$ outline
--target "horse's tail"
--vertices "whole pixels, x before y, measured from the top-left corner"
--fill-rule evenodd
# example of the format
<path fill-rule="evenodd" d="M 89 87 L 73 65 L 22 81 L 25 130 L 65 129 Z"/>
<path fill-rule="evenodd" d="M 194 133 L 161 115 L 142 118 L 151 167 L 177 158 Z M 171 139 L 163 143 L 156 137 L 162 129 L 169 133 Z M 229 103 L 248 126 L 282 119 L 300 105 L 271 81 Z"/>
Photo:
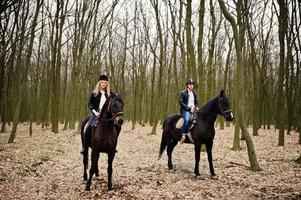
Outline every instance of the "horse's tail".
<path fill-rule="evenodd" d="M 162 155 L 162 154 L 166 148 L 167 144 L 166 145 L 165 133 L 163 130 L 161 141 L 159 153 L 159 155 L 158 159 L 160 159 Z"/>
<path fill-rule="evenodd" d="M 82 145 L 84 145 L 84 129 L 86 124 L 89 120 L 90 116 L 89 116 L 85 118 L 84 118 L 82 122 L 81 121 L 81 126 L 80 131 L 81 137 Z"/>
<path fill-rule="evenodd" d="M 159 153 L 158 159 L 160 159 L 162 155 L 162 154 L 166 148 L 167 145 L 166 140 L 166 134 L 167 134 L 166 130 L 166 126 L 167 120 L 165 119 L 163 123 L 163 128 L 162 126 L 163 130 L 161 140 L 160 148 Z"/>

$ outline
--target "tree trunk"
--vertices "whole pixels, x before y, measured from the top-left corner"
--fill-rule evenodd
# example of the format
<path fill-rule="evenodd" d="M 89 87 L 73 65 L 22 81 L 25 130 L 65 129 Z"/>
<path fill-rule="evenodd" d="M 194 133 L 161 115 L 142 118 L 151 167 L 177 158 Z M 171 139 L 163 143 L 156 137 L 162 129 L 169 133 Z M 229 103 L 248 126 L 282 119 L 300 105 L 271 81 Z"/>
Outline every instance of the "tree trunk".
<path fill-rule="evenodd" d="M 246 142 L 247 147 L 248 151 L 249 160 L 252 172 L 253 171 L 260 171 L 261 169 L 257 161 L 257 159 L 255 149 L 251 138 L 246 127 L 244 121 L 243 123 L 243 118 L 244 117 L 240 116 L 238 117 L 241 130 L 243 136 Z"/>
<path fill-rule="evenodd" d="M 259 164 L 258 164 L 254 148 L 252 144 L 252 141 L 246 128 L 243 115 L 244 111 L 244 107 L 243 107 L 245 95 L 244 91 L 243 80 L 244 77 L 243 60 L 242 52 L 244 35 L 244 27 L 242 22 L 243 4 L 242 0 L 238 0 L 236 7 L 237 11 L 237 24 L 234 18 L 228 11 L 223 1 L 222 0 L 218 0 L 221 9 L 225 17 L 230 23 L 232 27 L 234 38 L 236 53 L 237 59 L 236 80 L 236 84 L 235 86 L 236 90 L 235 113 L 237 122 L 236 123 L 235 132 L 239 131 L 236 124 L 239 124 L 239 126 L 245 139 L 246 139 L 249 159 L 251 166 L 251 170 L 256 171 L 260 170 Z"/>
<path fill-rule="evenodd" d="M 283 102 L 284 96 L 283 88 L 284 84 L 284 79 L 285 59 L 285 35 L 287 28 L 287 23 L 286 19 L 287 15 L 287 9 L 286 4 L 284 0 L 279 0 L 278 2 L 280 10 L 279 19 L 278 17 L 279 25 L 278 36 L 280 47 L 280 55 L 279 73 L 277 93 L 278 93 L 277 100 L 277 118 L 279 131 L 278 146 L 284 146 L 284 106 L 283 106 L 285 102 Z"/>
<path fill-rule="evenodd" d="M 27 2 L 27 7 L 24 6 L 22 15 L 22 19 L 21 32 L 18 39 L 20 39 L 18 52 L 17 55 L 16 66 L 18 66 L 18 69 L 15 74 L 16 76 L 16 84 L 15 91 L 16 91 L 15 95 L 17 96 L 16 100 L 15 109 L 13 115 L 13 125 L 8 142 L 9 143 L 13 143 L 15 138 L 18 122 L 19 124 L 21 110 L 21 106 L 22 100 L 24 93 L 25 92 L 23 86 L 24 88 L 26 83 L 27 77 L 26 71 L 24 68 L 24 63 L 22 63 L 22 55 L 24 47 L 25 41 L 25 37 L 24 39 L 26 28 L 26 22 L 28 17 L 29 11 L 29 5 Z"/>
<path fill-rule="evenodd" d="M 164 48 L 163 37 L 159 14 L 158 0 L 156 0 L 151 2 L 155 11 L 156 21 L 157 32 L 159 40 L 160 48 L 159 62 L 159 66 L 158 83 L 157 88 L 158 93 L 156 96 L 156 104 L 159 105 L 160 105 L 160 103 L 163 99 L 162 83 L 163 78 L 164 60 Z M 159 121 L 161 117 L 161 113 L 157 105 L 157 107 L 155 110 L 155 117 L 154 126 L 152 131 L 151 134 L 156 134 L 155 130 L 158 122 Z"/>
<path fill-rule="evenodd" d="M 205 88 L 205 67 L 203 61 L 203 51 L 202 47 L 203 43 L 204 22 L 205 6 L 205 0 L 200 0 L 199 19 L 199 25 L 198 23 L 199 31 L 197 44 L 198 52 L 198 69 L 199 73 L 198 88 L 199 104 L 202 105 L 205 103 L 205 97 L 206 93 Z"/>
<path fill-rule="evenodd" d="M 214 12 L 214 8 L 212 0 L 210 0 L 210 6 L 211 26 L 211 37 L 209 41 L 209 54 L 207 64 L 207 73 L 208 71 L 207 80 L 207 100 L 211 98 L 215 95 L 215 87 L 216 71 L 214 65 L 213 60 L 215 49 L 215 44 L 218 32 L 221 24 L 222 18 L 220 20 L 216 28 L 216 18 Z"/>
<path fill-rule="evenodd" d="M 185 21 L 186 37 L 187 55 L 187 63 L 188 71 L 186 79 L 187 78 L 192 78 L 195 82 L 197 79 L 197 77 L 195 59 L 194 48 L 192 40 L 192 33 L 191 29 L 192 23 L 191 24 L 192 8 L 192 0 L 187 0 L 186 17 Z"/>

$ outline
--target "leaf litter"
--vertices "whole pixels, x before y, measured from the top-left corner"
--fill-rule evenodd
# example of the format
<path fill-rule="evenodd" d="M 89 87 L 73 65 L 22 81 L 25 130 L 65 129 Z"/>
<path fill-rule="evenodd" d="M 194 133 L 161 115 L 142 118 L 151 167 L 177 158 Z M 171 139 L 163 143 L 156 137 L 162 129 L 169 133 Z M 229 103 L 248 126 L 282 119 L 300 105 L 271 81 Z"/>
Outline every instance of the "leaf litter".
<path fill-rule="evenodd" d="M 298 133 L 293 132 L 285 137 L 285 147 L 277 147 L 278 133 L 274 130 L 259 130 L 259 136 L 252 136 L 256 151 L 258 161 L 263 171 L 253 173 L 249 168 L 249 163 L 245 142 L 241 141 L 241 151 L 232 151 L 231 147 L 233 139 L 233 127 L 228 127 L 223 130 L 216 129 L 216 135 L 213 148 L 213 163 L 219 180 L 214 180 L 210 178 L 206 152 L 201 152 L 200 171 L 205 180 L 194 177 L 194 150 L 193 145 L 185 144 L 176 146 L 173 153 L 174 170 L 168 170 L 166 151 L 158 161 L 158 154 L 162 131 L 160 127 L 156 131 L 157 135 L 148 135 L 151 131 L 151 126 L 137 126 L 131 131 L 131 123 L 125 123 L 120 134 L 117 148 L 118 150 L 113 163 L 113 191 L 107 192 L 107 155 L 101 153 L 99 163 L 100 177 L 93 177 L 90 193 L 84 190 L 82 157 L 79 153 L 81 145 L 79 132 L 74 130 L 62 131 L 56 134 L 37 125 L 33 125 L 33 136 L 29 138 L 28 125 L 24 123 L 19 125 L 15 144 L 6 144 L 11 126 L 6 133 L 0 133 L 0 199 L 118 199 L 263 199 L 301 199 L 301 165 L 294 162 L 301 152 L 301 145 L 297 145 Z"/>

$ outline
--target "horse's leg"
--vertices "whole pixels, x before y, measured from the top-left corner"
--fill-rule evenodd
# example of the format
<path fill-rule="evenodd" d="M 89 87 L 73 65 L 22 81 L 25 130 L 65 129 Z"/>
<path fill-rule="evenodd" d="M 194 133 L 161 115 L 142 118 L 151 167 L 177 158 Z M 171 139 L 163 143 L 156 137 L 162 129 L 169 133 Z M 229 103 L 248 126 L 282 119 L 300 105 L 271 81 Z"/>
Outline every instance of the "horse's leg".
<path fill-rule="evenodd" d="M 95 173 L 95 176 L 98 177 L 99 177 L 99 173 L 98 162 L 100 154 L 101 153 L 97 154 L 97 159 L 96 166 L 95 171 L 96 169 Z"/>
<path fill-rule="evenodd" d="M 195 150 L 195 167 L 194 172 L 196 176 L 200 176 L 199 167 L 200 157 L 200 153 L 201 147 L 197 145 L 196 144 L 194 148 Z"/>
<path fill-rule="evenodd" d="M 173 169 L 172 158 L 172 154 L 173 150 L 177 143 L 177 140 L 171 139 L 173 140 L 169 140 L 165 141 L 167 142 L 167 150 L 168 162 L 168 166 L 169 170 Z"/>
<path fill-rule="evenodd" d="M 87 124 L 85 120 L 82 122 L 81 129 L 81 138 L 83 153 L 82 151 L 83 158 L 84 172 L 83 177 L 85 182 L 87 180 L 87 176 L 88 160 L 88 154 L 89 148 L 84 149 L 85 137 L 85 129 Z"/>
<path fill-rule="evenodd" d="M 85 182 L 87 179 L 87 175 L 88 161 L 88 149 L 86 149 L 83 153 L 83 158 L 84 172 L 83 177 Z"/>
<path fill-rule="evenodd" d="M 108 182 L 107 184 L 109 192 L 111 189 L 112 191 L 112 176 L 113 170 L 112 166 L 113 160 L 115 156 L 115 151 L 111 152 L 113 153 L 108 153 L 108 166 L 107 170 L 108 178 Z"/>
<path fill-rule="evenodd" d="M 90 189 L 92 178 L 94 174 L 96 171 L 96 169 L 97 165 L 96 165 L 98 161 L 99 153 L 98 151 L 92 149 L 91 158 L 91 165 L 89 173 L 89 178 L 86 185 L 86 190 L 89 191 Z"/>
<path fill-rule="evenodd" d="M 212 158 L 212 151 L 213 141 L 211 142 L 206 144 L 206 148 L 207 154 L 209 165 L 210 171 L 212 178 L 216 178 L 216 176 L 213 165 Z"/>

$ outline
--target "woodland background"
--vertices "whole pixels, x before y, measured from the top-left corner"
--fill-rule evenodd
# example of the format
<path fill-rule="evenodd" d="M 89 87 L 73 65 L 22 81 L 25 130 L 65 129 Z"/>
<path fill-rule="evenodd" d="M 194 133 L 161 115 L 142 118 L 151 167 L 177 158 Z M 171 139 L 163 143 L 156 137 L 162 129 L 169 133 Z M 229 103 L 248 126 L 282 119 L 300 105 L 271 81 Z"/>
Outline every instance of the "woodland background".
<path fill-rule="evenodd" d="M 60 132 L 59 123 L 64 123 L 63 130 L 78 129 L 80 122 L 89 112 L 87 105 L 88 98 L 98 80 L 100 73 L 109 75 L 112 90 L 122 92 L 125 105 L 125 117 L 132 125 L 133 130 L 137 124 L 143 125 L 148 124 L 153 127 L 149 134 L 156 134 L 155 130 L 165 116 L 179 111 L 178 98 L 180 91 L 185 88 L 185 79 L 190 78 L 196 80 L 199 99 L 201 105 L 224 89 L 230 98 L 235 117 L 234 125 L 233 150 L 240 149 L 240 132 L 252 152 L 252 141 L 247 127 L 252 127 L 251 135 L 257 136 L 260 128 L 277 130 L 278 146 L 285 145 L 285 135 L 290 134 L 292 130 L 299 132 L 299 139 L 295 142 L 301 144 L 301 85 L 300 60 L 301 38 L 299 33 L 301 25 L 301 2 L 296 0 L 239 0 L 235 1 L 215 0 L 206 1 L 178 0 L 133 0 L 129 1 L 123 0 L 3 0 L 0 4 L 1 23 L 0 28 L 0 102 L 1 132 L 5 132 L 8 125 L 12 126 L 8 143 L 12 143 L 16 136 L 18 124 L 22 122 L 29 122 L 29 135 L 32 136 L 32 124 L 35 122 L 43 128 L 49 126 L 54 133 Z M 222 129 L 225 125 L 223 119 L 218 119 L 218 124 Z"/>
<path fill-rule="evenodd" d="M 208 199 L 301 199 L 301 166 L 300 148 L 301 140 L 301 35 L 301 0 L 104 0 L 0 0 L 0 119 L 1 123 L 0 144 L 0 199 L 100 199 L 194 199 L 202 197 Z M 179 145 L 174 154 L 175 170 L 167 170 L 165 153 L 159 162 L 157 158 L 161 135 L 161 123 L 166 116 L 179 111 L 179 95 L 189 77 L 195 80 L 200 106 L 224 89 L 230 100 L 235 120 L 227 124 L 221 116 L 217 119 L 215 142 L 213 148 L 213 161 L 220 180 L 210 180 L 206 158 L 202 152 L 201 173 L 205 175 L 206 180 L 198 180 L 193 175 L 193 145 Z M 119 136 L 118 153 L 114 162 L 113 193 L 106 192 L 106 162 L 100 161 L 101 176 L 92 182 L 92 192 L 85 192 L 82 180 L 82 170 L 79 129 L 81 120 L 90 113 L 87 105 L 90 94 L 98 80 L 99 74 L 108 74 L 112 91 L 122 92 L 124 103 L 125 123 Z"/>

